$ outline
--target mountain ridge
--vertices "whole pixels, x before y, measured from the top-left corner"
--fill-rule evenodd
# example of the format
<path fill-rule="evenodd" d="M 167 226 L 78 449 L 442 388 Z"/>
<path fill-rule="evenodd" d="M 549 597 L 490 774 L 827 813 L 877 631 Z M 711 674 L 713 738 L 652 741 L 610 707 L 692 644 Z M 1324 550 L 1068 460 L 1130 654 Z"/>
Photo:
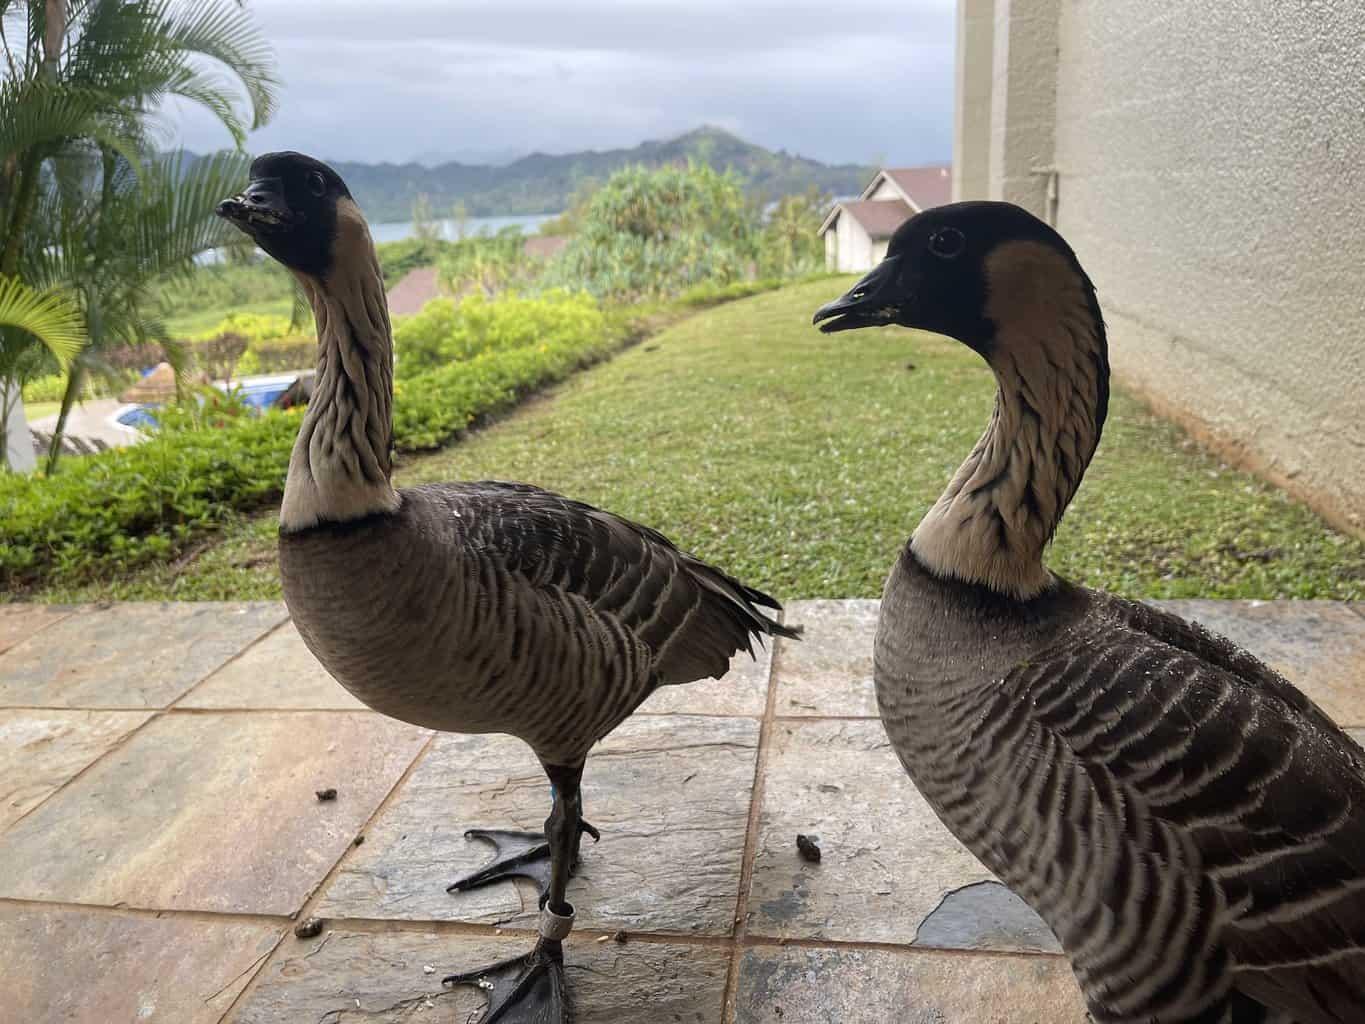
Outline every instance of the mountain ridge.
<path fill-rule="evenodd" d="M 744 179 L 748 193 L 767 200 L 814 187 L 834 195 L 857 194 L 876 170 L 869 166 L 853 164 L 830 165 L 781 150 L 770 150 L 712 126 L 703 126 L 671 139 L 645 141 L 634 147 L 555 154 L 533 152 L 503 165 L 469 164 L 452 161 L 429 167 L 415 161 L 370 163 L 344 160 L 328 161 L 346 181 L 360 206 L 373 221 L 405 221 L 411 218 L 412 205 L 419 195 L 427 195 L 433 217 L 449 216 L 454 205 L 462 201 L 469 216 L 557 213 L 567 208 L 577 188 L 588 182 L 602 183 L 614 170 L 633 165 L 660 166 L 695 159 L 721 170 L 732 169 Z"/>

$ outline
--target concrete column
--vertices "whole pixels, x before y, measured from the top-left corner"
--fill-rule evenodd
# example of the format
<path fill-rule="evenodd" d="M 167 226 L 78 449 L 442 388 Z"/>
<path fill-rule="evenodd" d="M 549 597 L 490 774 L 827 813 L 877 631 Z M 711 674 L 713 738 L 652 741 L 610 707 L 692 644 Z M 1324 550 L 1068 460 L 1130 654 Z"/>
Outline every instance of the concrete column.
<path fill-rule="evenodd" d="M 1046 219 L 1048 174 L 1054 159 L 1056 129 L 1056 101 L 1060 0 L 996 0 L 994 7 L 992 93 L 990 108 L 990 164 L 988 197 L 1015 203 Z"/>
<path fill-rule="evenodd" d="M 27 472 L 36 468 L 36 460 L 31 437 L 27 425 L 22 399 L 19 395 L 13 395 L 13 403 L 7 423 L 7 451 L 5 455 L 7 464 L 11 470 Z M 20 385 L 6 381 L 0 381 L 0 389 L 17 388 Z M 3 409 L 3 401 L 0 401 L 0 409 Z"/>
<path fill-rule="evenodd" d="M 993 85 L 993 41 L 995 0 L 958 0 L 957 14 L 954 148 L 952 194 L 954 201 L 987 198 L 990 178 L 991 108 Z"/>

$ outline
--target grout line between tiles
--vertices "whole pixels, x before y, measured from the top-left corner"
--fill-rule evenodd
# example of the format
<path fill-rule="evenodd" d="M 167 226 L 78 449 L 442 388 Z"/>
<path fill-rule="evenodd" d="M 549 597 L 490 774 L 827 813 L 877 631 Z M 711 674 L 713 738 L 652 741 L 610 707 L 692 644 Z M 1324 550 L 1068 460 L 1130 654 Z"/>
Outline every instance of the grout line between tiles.
<path fill-rule="evenodd" d="M 359 828 L 356 835 L 364 835 L 393 802 L 417 767 L 424 759 L 440 733 L 433 732 Z M 329 885 L 340 871 L 349 854 L 357 848 L 354 841 L 344 848 L 334 863 L 305 899 L 292 920 L 306 920 L 321 901 Z M 281 946 L 287 939 L 291 930 L 286 928 L 285 933 L 259 965 L 237 995 L 219 1018 L 220 1024 L 229 1020 L 239 1006 L 243 1005 Z M 367 710 L 365 714 L 375 714 Z"/>
<path fill-rule="evenodd" d="M 151 908 L 77 902 L 68 900 L 49 900 L 15 897 L 0 896 L 0 907 L 12 907 L 33 910 L 61 910 L 126 917 L 162 919 L 177 918 L 194 921 L 268 924 L 277 927 L 287 927 L 291 921 L 286 916 L 263 913 L 186 909 Z"/>
<path fill-rule="evenodd" d="M 286 609 L 285 618 L 279 623 L 263 632 L 222 663 L 211 670 L 193 684 L 179 697 L 166 706 L 166 711 L 174 708 L 215 676 L 245 656 L 250 650 L 263 643 L 277 632 L 289 625 L 292 620 Z"/>
<path fill-rule="evenodd" d="M 33 814 L 77 782 L 104 760 L 121 750 L 162 715 L 161 710 L 142 708 L 137 710 L 143 713 L 149 713 L 146 719 L 108 747 L 75 773 L 60 784 L 31 808 L 0 830 L 0 834 L 6 833 Z M 53 710 L 80 711 L 89 711 L 97 709 L 66 709 L 53 709 Z"/>
<path fill-rule="evenodd" d="M 891 942 L 810 937 L 786 937 L 762 934 L 746 936 L 741 944 L 729 936 L 688 933 L 629 931 L 626 944 L 662 944 L 727 949 L 791 948 L 868 950 L 910 954 L 937 954 L 976 957 L 1023 958 L 1062 958 L 1062 953 L 1034 950 L 964 949 Z M 176 919 L 207 923 L 259 924 L 279 928 L 287 935 L 296 919 L 283 915 L 185 909 L 144 908 L 0 897 L 0 907 L 39 911 L 57 910 L 142 919 Z M 458 921 L 375 918 L 339 918 L 328 921 L 328 929 L 358 934 L 381 935 L 417 934 L 485 939 L 494 938 L 520 939 L 535 936 L 535 928 Z M 586 945 L 612 939 L 618 928 L 575 928 L 572 945 Z"/>
<path fill-rule="evenodd" d="M 786 641 L 781 638 L 774 638 L 772 656 L 769 663 L 768 682 L 764 712 L 759 732 L 749 812 L 746 828 L 732 937 L 730 961 L 723 992 L 721 1024 L 733 1024 L 735 1018 L 741 957 L 747 929 L 748 906 L 763 800 L 768 748 L 774 722 L 778 688 L 778 669 Z"/>
<path fill-rule="evenodd" d="M 0 651 L 0 657 L 14 650 L 53 626 L 65 621 L 79 612 L 86 610 L 89 606 L 79 604 L 67 606 L 64 614 L 57 614 L 52 616 L 52 621 L 43 623 L 33 632 Z M 31 604 L 33 603 L 20 602 L 16 604 Z M 50 607 L 44 605 L 40 607 Z"/>
<path fill-rule="evenodd" d="M 61 711 L 133 711 L 143 713 L 151 712 L 147 719 L 99 754 L 35 805 L 4 828 L 0 833 L 6 832 L 48 803 L 117 751 L 121 750 L 135 737 L 164 715 L 177 709 L 177 704 L 186 698 L 208 679 L 243 656 L 248 651 L 291 620 L 287 616 L 282 622 L 266 630 L 191 685 L 176 699 L 161 707 L 104 707 L 100 708 L 36 706 L 4 709 L 10 710 Z"/>
<path fill-rule="evenodd" d="M 1065 960 L 1065 953 L 1034 950 L 1009 950 L 956 948 L 877 941 L 842 940 L 823 938 L 789 938 L 770 936 L 755 936 L 744 940 L 743 949 L 771 948 L 828 949 L 888 952 L 906 955 L 938 955 L 968 957 L 988 957 L 1004 959 L 1026 959 L 1041 958 Z"/>

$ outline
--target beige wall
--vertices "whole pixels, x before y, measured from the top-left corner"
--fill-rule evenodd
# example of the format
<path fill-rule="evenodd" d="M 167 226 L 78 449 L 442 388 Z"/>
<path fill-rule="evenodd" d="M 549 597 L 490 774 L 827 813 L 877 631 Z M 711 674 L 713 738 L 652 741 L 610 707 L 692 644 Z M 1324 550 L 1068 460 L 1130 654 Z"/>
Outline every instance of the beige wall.
<path fill-rule="evenodd" d="M 991 110 L 994 70 L 993 46 L 994 0 L 958 0 L 955 126 L 955 152 L 952 170 L 952 196 L 955 201 L 986 198 L 989 187 Z"/>
<path fill-rule="evenodd" d="M 876 188 L 868 195 L 865 198 L 869 200 L 904 200 L 903 196 L 888 179 L 883 178 L 878 181 Z"/>
<path fill-rule="evenodd" d="M 1045 27 L 1018 23 L 1025 0 L 995 0 L 994 95 L 1014 110 L 992 110 L 990 196 L 1012 199 L 1045 216 L 1039 191 L 1020 190 L 1017 171 L 1025 159 L 1052 163 L 1059 173 L 1056 221 L 1095 281 L 1110 330 L 1111 359 L 1119 378 L 1226 452 L 1301 495 L 1338 523 L 1365 530 L 1365 22 L 1359 0 L 1323 0 L 1313 6 L 1286 0 L 1107 0 L 1066 0 L 1055 9 L 1055 72 L 1035 67 L 1047 48 Z M 1026 137 L 1050 103 L 1055 109 L 1051 159 Z M 971 141 L 959 138 L 954 168 L 972 153 Z M 1028 39 L 1045 40 L 1025 54 Z M 1014 55 L 1002 51 L 1002 32 Z"/>
<path fill-rule="evenodd" d="M 868 234 L 852 216 L 841 213 L 836 220 L 834 229 L 826 233 L 826 268 L 845 273 L 858 273 L 870 270 L 875 263 L 873 256 L 873 244 Z M 832 256 L 830 238 L 834 239 Z"/>

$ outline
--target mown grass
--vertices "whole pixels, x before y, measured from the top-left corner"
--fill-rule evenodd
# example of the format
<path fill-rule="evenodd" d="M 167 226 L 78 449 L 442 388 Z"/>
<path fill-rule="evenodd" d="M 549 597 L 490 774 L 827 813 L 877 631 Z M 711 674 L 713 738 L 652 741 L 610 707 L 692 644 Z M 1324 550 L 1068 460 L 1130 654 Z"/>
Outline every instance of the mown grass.
<path fill-rule="evenodd" d="M 25 418 L 29 423 L 60 412 L 61 402 L 39 402 L 25 403 L 24 408 Z"/>
<path fill-rule="evenodd" d="M 164 323 L 170 337 L 181 339 L 200 336 L 214 329 L 229 315 L 235 313 L 282 316 L 288 318 L 292 310 L 292 300 L 288 295 L 259 301 L 209 306 L 166 317 Z"/>
<path fill-rule="evenodd" d="M 535 482 L 656 526 L 685 547 L 783 598 L 875 596 L 899 548 L 986 424 L 995 390 L 989 372 L 971 352 L 944 339 L 892 329 L 821 336 L 808 324 L 811 310 L 840 291 L 845 281 L 825 280 L 751 298 L 699 314 L 585 373 L 449 449 L 403 463 L 399 483 L 492 477 Z M 1070 579 L 1140 597 L 1365 598 L 1365 544 L 1334 531 L 1300 503 L 1205 454 L 1178 430 L 1120 392 L 1115 395 L 1100 452 L 1057 537 L 1048 562 Z M 273 515 L 235 521 L 219 540 L 169 565 L 71 590 L 48 590 L 35 597 L 60 600 L 103 598 L 210 599 L 278 596 Z"/>

